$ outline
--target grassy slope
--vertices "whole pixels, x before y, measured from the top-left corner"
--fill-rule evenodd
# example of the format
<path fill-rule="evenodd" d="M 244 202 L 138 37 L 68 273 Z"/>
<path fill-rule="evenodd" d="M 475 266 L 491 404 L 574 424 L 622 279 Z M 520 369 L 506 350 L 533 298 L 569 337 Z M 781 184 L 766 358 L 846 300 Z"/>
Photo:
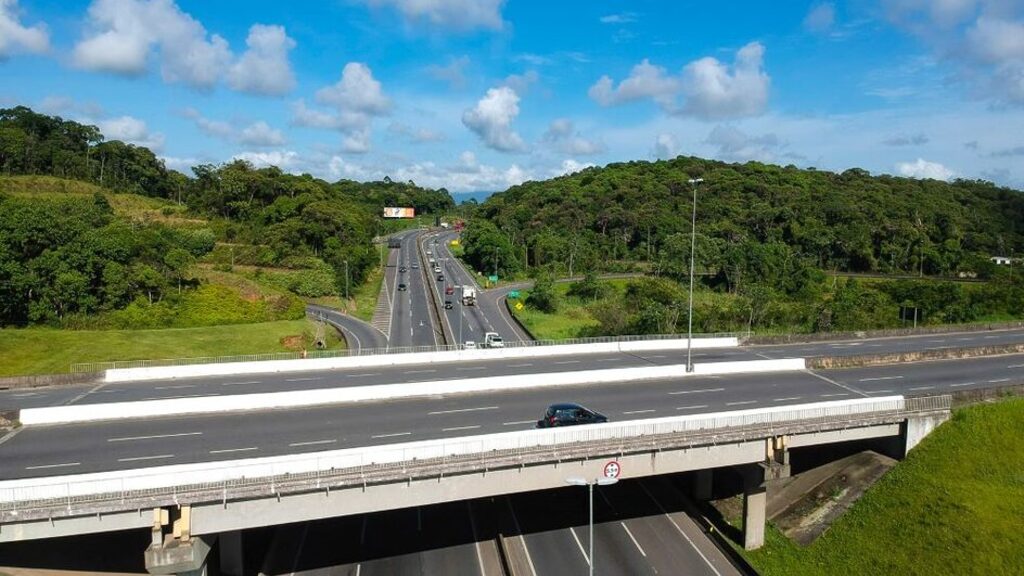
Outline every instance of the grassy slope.
<path fill-rule="evenodd" d="M 290 350 L 281 343 L 283 338 L 304 335 L 308 346 L 312 349 L 311 339 L 317 333 L 314 324 L 306 319 L 265 323 L 178 329 L 77 331 L 37 328 L 0 330 L 0 376 L 65 373 L 72 363 L 142 359 L 201 357 L 259 353 L 284 352 Z M 329 329 L 331 348 L 344 347 Z"/>
<path fill-rule="evenodd" d="M 346 311 L 353 316 L 367 322 L 371 321 L 374 313 L 384 276 L 381 269 L 377 268 L 368 274 L 366 281 L 361 286 L 353 287 L 350 300 L 346 303 L 343 297 L 324 297 L 312 299 L 314 303 Z"/>
<path fill-rule="evenodd" d="M 1024 398 L 957 410 L 952 421 L 939 428 L 875 486 L 818 541 L 802 549 L 773 529 L 768 530 L 766 547 L 744 555 L 763 575 L 890 574 L 932 576 L 942 574 L 1024 574 Z"/>

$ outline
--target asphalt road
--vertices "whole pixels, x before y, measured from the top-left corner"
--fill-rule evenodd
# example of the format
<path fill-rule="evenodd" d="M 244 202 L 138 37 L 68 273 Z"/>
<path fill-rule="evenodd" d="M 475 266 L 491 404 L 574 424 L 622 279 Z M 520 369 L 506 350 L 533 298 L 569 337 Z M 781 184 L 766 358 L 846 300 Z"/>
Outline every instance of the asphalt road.
<path fill-rule="evenodd" d="M 331 406 L 301 409 L 94 423 L 23 428 L 0 445 L 0 478 L 7 479 L 135 468 L 147 466 L 308 452 L 439 438 L 447 438 L 531 428 L 549 403 L 579 401 L 617 421 L 895 394 L 928 395 L 1021 382 L 1024 355 L 1007 356 L 828 371 L 693 377 L 629 383 L 460 395 Z"/>
<path fill-rule="evenodd" d="M 387 339 L 385 335 L 375 328 L 359 319 L 343 314 L 337 310 L 317 305 L 310 304 L 306 306 L 307 313 L 315 317 L 322 318 L 327 322 L 336 326 L 342 330 L 349 348 L 357 351 L 361 349 L 385 348 L 387 344 Z"/>
<path fill-rule="evenodd" d="M 418 240 L 424 232 L 417 230 L 401 236 L 401 248 L 397 250 L 397 282 L 406 284 L 407 290 L 392 290 L 392 318 L 389 347 L 396 348 L 415 346 L 434 346 L 444 343 L 442 334 L 436 325 L 428 304 L 431 287 L 427 280 L 430 269 L 426 262 L 422 261 L 417 245 Z M 402 267 L 408 268 L 406 272 L 399 272 Z"/>

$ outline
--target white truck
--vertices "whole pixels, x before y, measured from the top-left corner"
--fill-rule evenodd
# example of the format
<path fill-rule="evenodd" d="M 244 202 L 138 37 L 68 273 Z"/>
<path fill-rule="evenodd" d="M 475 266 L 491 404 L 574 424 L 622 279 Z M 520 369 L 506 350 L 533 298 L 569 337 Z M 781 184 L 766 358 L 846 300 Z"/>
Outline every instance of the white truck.
<path fill-rule="evenodd" d="M 468 285 L 462 285 L 462 292 L 461 301 L 464 306 L 474 306 L 476 301 L 476 288 Z"/>
<path fill-rule="evenodd" d="M 503 341 L 499 334 L 492 332 L 487 332 L 484 337 L 483 346 L 486 348 L 503 348 L 504 346 Z"/>

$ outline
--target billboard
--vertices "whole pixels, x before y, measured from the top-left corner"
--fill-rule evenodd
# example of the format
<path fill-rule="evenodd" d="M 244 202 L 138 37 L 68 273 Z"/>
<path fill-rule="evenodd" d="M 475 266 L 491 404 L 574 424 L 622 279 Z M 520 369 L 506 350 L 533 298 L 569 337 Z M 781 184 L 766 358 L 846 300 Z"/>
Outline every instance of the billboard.
<path fill-rule="evenodd" d="M 415 209 L 412 207 L 384 207 L 383 212 L 383 218 L 415 218 Z"/>

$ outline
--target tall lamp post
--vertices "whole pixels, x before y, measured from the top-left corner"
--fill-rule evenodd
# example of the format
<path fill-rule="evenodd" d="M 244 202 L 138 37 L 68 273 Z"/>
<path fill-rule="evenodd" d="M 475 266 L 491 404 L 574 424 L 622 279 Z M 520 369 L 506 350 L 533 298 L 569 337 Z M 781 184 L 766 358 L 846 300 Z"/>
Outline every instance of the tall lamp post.
<path fill-rule="evenodd" d="M 691 249 L 689 269 L 689 288 L 688 321 L 687 360 L 686 373 L 693 373 L 692 352 L 692 328 L 694 273 L 695 249 L 695 228 L 696 214 L 697 192 L 697 184 L 704 182 L 703 178 L 692 178 L 687 181 L 692 186 L 693 194 L 691 225 Z"/>
<path fill-rule="evenodd" d="M 565 480 L 568 484 L 576 486 L 584 486 L 588 488 L 589 496 L 589 552 L 588 556 L 589 572 L 590 576 L 594 576 L 594 568 L 595 564 L 594 553 L 594 512 L 593 497 L 595 485 L 602 486 L 612 485 L 618 482 L 618 478 L 603 477 L 597 478 L 592 481 L 577 477 L 572 477 Z"/>
<path fill-rule="evenodd" d="M 347 307 L 347 302 L 349 298 L 349 264 L 347 259 L 344 260 L 345 272 L 345 293 L 346 305 Z"/>

